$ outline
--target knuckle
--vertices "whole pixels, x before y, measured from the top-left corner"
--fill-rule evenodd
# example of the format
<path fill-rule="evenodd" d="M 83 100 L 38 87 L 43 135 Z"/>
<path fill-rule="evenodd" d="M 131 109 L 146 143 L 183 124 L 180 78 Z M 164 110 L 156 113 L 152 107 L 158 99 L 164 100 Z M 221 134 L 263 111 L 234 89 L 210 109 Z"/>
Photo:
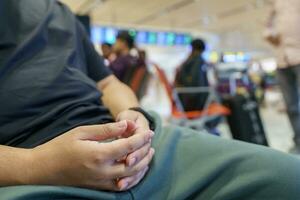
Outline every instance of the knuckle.
<path fill-rule="evenodd" d="M 100 165 L 104 163 L 106 160 L 106 158 L 105 160 L 103 155 L 99 155 L 97 151 L 97 153 L 95 152 L 93 156 L 93 160 L 96 165 Z"/>
<path fill-rule="evenodd" d="M 149 142 L 146 146 L 144 151 L 145 155 L 150 151 L 151 145 Z"/>
<path fill-rule="evenodd" d="M 133 175 L 139 172 L 137 167 L 133 167 L 135 168 L 132 168 L 131 172 Z"/>
<path fill-rule="evenodd" d="M 121 156 L 126 152 L 123 153 L 123 150 L 118 144 L 112 143 L 108 145 L 110 145 L 110 151 L 107 151 L 108 156 L 110 156 L 114 154 Z"/>
<path fill-rule="evenodd" d="M 126 144 L 128 151 L 130 151 L 131 152 L 135 150 L 134 144 L 131 142 L 127 142 L 127 146 Z"/>
<path fill-rule="evenodd" d="M 105 161 L 109 159 L 111 159 L 112 152 L 114 149 L 114 144 L 109 144 L 110 148 L 107 148 L 107 147 L 103 145 L 102 147 L 101 145 L 101 151 L 97 151 L 95 152 L 95 156 L 97 156 L 99 160 Z"/>
<path fill-rule="evenodd" d="M 139 173 L 142 169 L 142 165 L 136 165 L 136 166 L 132 168 L 132 172 L 135 174 Z"/>
<path fill-rule="evenodd" d="M 143 142 L 144 144 L 149 142 L 149 138 L 150 139 L 148 135 L 149 134 L 144 134 L 142 135 L 143 137 Z"/>
<path fill-rule="evenodd" d="M 142 157 L 143 153 L 141 150 L 139 150 L 137 151 L 131 154 L 133 155 L 129 157 L 131 158 L 129 159 L 134 158 L 136 158 L 139 162 L 141 160 L 143 156 Z"/>
<path fill-rule="evenodd" d="M 103 125 L 102 128 L 103 134 L 109 134 L 112 130 L 112 126 L 114 125 L 110 124 L 105 124 L 107 125 Z"/>
<path fill-rule="evenodd" d="M 149 148 L 147 147 L 145 147 L 137 151 L 135 155 L 134 155 L 137 159 L 141 160 L 142 159 L 146 156 L 149 151 Z"/>
<path fill-rule="evenodd" d="M 132 142 L 130 138 L 125 138 L 126 141 L 124 141 L 123 146 L 125 151 L 127 152 L 129 157 L 131 157 L 131 155 L 135 155 L 135 154 L 137 150 L 133 141 Z"/>

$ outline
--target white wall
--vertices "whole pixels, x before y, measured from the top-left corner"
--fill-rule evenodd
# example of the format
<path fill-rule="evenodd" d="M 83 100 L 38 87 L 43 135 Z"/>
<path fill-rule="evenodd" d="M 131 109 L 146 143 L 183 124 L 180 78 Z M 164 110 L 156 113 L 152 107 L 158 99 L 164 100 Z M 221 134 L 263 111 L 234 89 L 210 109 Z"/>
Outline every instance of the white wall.
<path fill-rule="evenodd" d="M 172 81 L 175 70 L 187 57 L 190 51 L 188 45 L 187 47 L 177 46 L 167 47 L 169 46 L 152 46 L 146 45 L 144 46 L 140 46 L 140 48 L 145 49 L 147 53 L 148 59 L 152 62 L 153 62 L 159 65 L 166 73 L 169 79 L 170 81 L 171 79 Z"/>

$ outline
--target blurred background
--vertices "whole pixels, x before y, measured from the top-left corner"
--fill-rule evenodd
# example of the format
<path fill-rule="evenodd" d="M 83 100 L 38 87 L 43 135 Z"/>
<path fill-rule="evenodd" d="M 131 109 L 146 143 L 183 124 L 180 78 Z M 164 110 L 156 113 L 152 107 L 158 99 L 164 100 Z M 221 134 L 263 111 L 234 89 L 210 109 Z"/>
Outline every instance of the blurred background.
<path fill-rule="evenodd" d="M 136 57 L 143 58 L 145 72 L 130 72 L 130 78 L 124 82 L 131 86 L 137 94 L 142 106 L 148 110 L 153 110 L 159 113 L 166 123 L 172 123 L 197 129 L 207 128 L 211 133 L 227 138 L 234 138 L 270 146 L 276 149 L 287 152 L 294 146 L 293 138 L 294 134 L 287 116 L 282 94 L 276 78 L 276 69 L 278 64 L 275 54 L 274 47 L 265 40 L 264 33 L 268 22 L 267 19 L 271 11 L 271 0 L 143 0 L 61 0 L 76 14 L 90 35 L 91 40 L 100 55 L 104 53 L 102 44 L 112 45 L 112 52 L 105 58 L 108 68 L 118 55 L 113 53 L 113 47 L 117 40 L 118 33 L 125 30 L 135 41 L 135 47 L 130 49 L 130 54 Z M 189 59 L 192 51 L 191 43 L 196 37 L 205 42 L 205 48 L 201 54 L 204 62 L 207 84 L 186 86 L 175 83 L 181 68 Z M 206 93 L 205 100 L 198 112 L 186 109 L 186 103 L 183 96 L 186 92 L 190 95 L 195 92 Z M 246 135 L 236 135 L 237 126 L 243 120 Z M 191 97 L 187 104 L 198 98 Z M 243 113 L 238 111 L 247 108 Z M 235 104 L 239 104 L 236 112 Z M 248 118 L 242 117 L 249 114 Z M 242 99 L 237 98 L 242 95 Z M 228 108 L 227 112 L 224 107 Z"/>

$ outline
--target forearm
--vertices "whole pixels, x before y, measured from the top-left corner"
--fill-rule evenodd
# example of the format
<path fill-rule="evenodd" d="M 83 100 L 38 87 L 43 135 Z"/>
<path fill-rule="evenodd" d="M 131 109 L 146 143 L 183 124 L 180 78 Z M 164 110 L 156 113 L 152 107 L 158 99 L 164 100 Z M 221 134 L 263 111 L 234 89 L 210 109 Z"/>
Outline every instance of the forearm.
<path fill-rule="evenodd" d="M 32 165 L 31 155 L 31 151 L 32 150 L 28 149 L 17 148 L 0 145 L 0 186 L 17 185 L 24 184 L 28 184 L 31 175 Z"/>
<path fill-rule="evenodd" d="M 109 83 L 105 84 L 98 84 L 99 91 L 100 89 L 103 94 L 102 99 L 102 100 L 104 104 L 111 112 L 114 117 L 116 117 L 119 113 L 132 107 L 136 107 L 139 106 L 138 100 L 137 99 L 134 93 L 129 87 L 118 80 L 114 77 L 108 77 L 109 81 Z"/>

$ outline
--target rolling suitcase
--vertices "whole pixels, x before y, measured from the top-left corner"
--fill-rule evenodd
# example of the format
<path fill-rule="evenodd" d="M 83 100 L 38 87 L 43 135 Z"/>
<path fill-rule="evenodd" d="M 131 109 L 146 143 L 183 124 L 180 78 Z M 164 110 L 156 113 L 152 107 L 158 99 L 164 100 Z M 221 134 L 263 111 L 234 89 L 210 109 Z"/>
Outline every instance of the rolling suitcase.
<path fill-rule="evenodd" d="M 262 121 L 260 116 L 259 111 L 258 105 L 254 98 L 244 95 L 237 94 L 229 97 L 223 100 L 225 105 L 231 110 L 231 114 L 227 118 L 227 119 L 233 138 L 236 139 L 252 143 L 268 146 L 268 144 L 265 133 Z"/>

